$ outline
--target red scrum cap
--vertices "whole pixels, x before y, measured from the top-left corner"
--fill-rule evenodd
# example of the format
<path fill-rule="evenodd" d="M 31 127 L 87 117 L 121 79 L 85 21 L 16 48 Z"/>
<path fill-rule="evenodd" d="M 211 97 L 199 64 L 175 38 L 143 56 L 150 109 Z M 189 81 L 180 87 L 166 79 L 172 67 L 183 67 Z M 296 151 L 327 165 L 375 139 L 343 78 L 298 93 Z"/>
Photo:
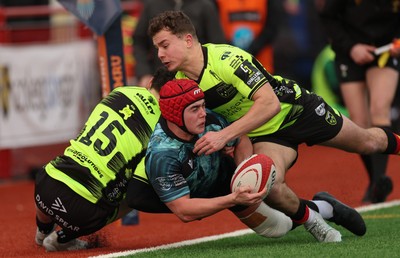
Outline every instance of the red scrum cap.
<path fill-rule="evenodd" d="M 195 102 L 204 98 L 204 94 L 195 81 L 188 79 L 175 79 L 168 82 L 162 86 L 159 95 L 160 95 L 159 104 L 162 116 L 167 120 L 176 124 L 181 127 L 185 126 L 184 125 L 183 116 L 184 109 L 191 104 Z"/>

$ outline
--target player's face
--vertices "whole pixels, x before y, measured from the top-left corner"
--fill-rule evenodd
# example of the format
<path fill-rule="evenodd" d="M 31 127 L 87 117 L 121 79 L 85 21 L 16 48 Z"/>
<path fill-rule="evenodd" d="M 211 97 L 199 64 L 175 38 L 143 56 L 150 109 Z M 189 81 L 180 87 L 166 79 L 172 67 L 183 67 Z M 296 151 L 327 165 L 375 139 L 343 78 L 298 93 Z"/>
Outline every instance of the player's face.
<path fill-rule="evenodd" d="M 201 133 L 204 132 L 205 126 L 206 117 L 205 104 L 205 100 L 203 99 L 193 103 L 187 107 L 185 108 L 183 116 L 184 122 L 186 127 L 189 132 L 196 135 Z"/>
<path fill-rule="evenodd" d="M 187 42 L 183 36 L 178 36 L 173 34 L 169 31 L 165 30 L 162 30 L 156 34 L 153 38 L 153 43 L 156 48 L 158 52 L 158 56 L 162 63 L 166 66 L 169 71 L 176 71 L 180 69 L 183 62 L 184 61 L 187 48 Z"/>

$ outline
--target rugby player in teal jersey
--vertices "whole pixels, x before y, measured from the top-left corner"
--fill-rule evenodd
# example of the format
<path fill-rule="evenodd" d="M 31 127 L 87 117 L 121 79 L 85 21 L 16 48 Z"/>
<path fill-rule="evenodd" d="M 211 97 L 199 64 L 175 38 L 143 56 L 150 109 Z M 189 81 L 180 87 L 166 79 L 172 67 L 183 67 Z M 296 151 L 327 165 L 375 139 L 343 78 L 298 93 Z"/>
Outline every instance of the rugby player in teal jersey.
<path fill-rule="evenodd" d="M 197 156 L 192 150 L 197 139 L 206 133 L 212 131 L 218 131 L 230 124 L 223 117 L 205 108 L 204 93 L 193 80 L 183 79 L 177 79 L 168 82 L 161 88 L 159 102 L 162 117 L 156 126 L 149 143 L 145 161 L 148 180 L 165 206 L 184 222 L 188 222 L 201 219 L 214 214 L 225 209 L 232 211 L 242 222 L 261 236 L 268 237 L 281 237 L 292 229 L 292 220 L 281 212 L 270 208 L 262 201 L 259 194 L 263 195 L 267 189 L 258 194 L 250 195 L 248 186 L 232 193 L 230 189 L 231 179 L 237 163 L 252 155 L 252 144 L 246 135 L 227 143 L 227 148 L 208 155 Z M 138 191 L 139 187 L 129 187 L 127 198 L 129 205 L 136 208 L 140 206 L 138 198 L 131 200 L 130 196 L 137 196 L 141 191 L 137 194 L 129 194 L 133 191 Z M 253 205 L 239 205 L 243 202 L 239 199 L 248 196 L 244 193 L 249 192 L 248 199 L 254 199 Z M 158 202 L 153 202 L 147 206 L 155 212 L 154 205 Z M 240 196 L 238 192 L 244 192 Z"/>
<path fill-rule="evenodd" d="M 267 204 L 285 213 L 296 223 L 303 224 L 320 241 L 325 241 L 325 229 L 313 231 L 316 227 L 306 225 L 311 221 L 315 221 L 314 225 L 323 223 L 318 219 L 317 210 L 325 218 L 345 227 L 356 235 L 365 235 L 366 227 L 361 216 L 353 209 L 341 203 L 328 193 L 324 192 L 317 193 L 314 197 L 314 202 L 299 199 L 285 182 L 285 174 L 297 159 L 298 145 L 302 143 L 309 145 L 317 144 L 334 147 L 350 152 L 366 154 L 377 153 L 400 154 L 400 137 L 389 130 L 378 128 L 363 129 L 359 127 L 330 106 L 320 97 L 302 88 L 293 81 L 269 74 L 253 56 L 238 48 L 228 45 L 204 44 L 199 43 L 191 21 L 184 13 L 177 11 L 168 11 L 158 15 L 151 20 L 148 31 L 161 61 L 169 71 L 177 71 L 176 78 L 188 78 L 196 81 L 204 92 L 207 107 L 224 116 L 232 124 L 218 132 L 209 132 L 198 140 L 193 151 L 199 155 L 212 153 L 221 149 L 231 140 L 245 134 L 252 138 L 254 153 L 262 153 L 272 158 L 277 166 L 277 181 L 266 200 Z"/>

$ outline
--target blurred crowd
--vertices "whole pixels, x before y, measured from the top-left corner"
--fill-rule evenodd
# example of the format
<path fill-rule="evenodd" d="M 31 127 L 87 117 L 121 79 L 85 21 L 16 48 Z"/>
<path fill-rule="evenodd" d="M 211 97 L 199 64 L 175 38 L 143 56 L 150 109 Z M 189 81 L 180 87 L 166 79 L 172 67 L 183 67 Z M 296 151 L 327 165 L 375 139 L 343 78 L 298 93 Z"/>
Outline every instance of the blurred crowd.
<path fill-rule="evenodd" d="M 201 43 L 227 43 L 241 47 L 255 56 L 261 61 L 268 71 L 294 80 L 307 89 L 316 91 L 326 99 L 336 102 L 331 104 L 337 107 L 346 114 L 338 84 L 334 72 L 330 71 L 328 75 L 322 75 L 326 70 L 315 66 L 317 60 L 325 52 L 324 59 L 327 55 L 325 49 L 328 45 L 328 39 L 318 14 L 317 7 L 324 0 L 178 0 L 120 0 L 124 2 L 140 2 L 142 7 L 138 16 L 131 20 L 122 19 L 129 22 L 131 37 L 130 41 L 132 57 L 126 58 L 126 62 L 130 62 L 127 72 L 133 79 L 128 82 L 144 86 L 145 87 L 159 63 L 152 42 L 147 36 L 147 26 L 149 19 L 158 13 L 168 9 L 183 10 L 194 22 Z M 16 6 L 53 5 L 57 0 L 0 0 L 0 6 Z M 392 114 L 393 127 L 400 132 L 400 94 L 398 89 L 393 105 Z M 32 22 L 34 18 L 24 17 L 24 21 Z M 325 61 L 324 66 L 328 66 L 327 62 L 332 61 L 332 56 Z M 320 78 L 327 77 L 323 83 Z M 10 19 L 8 22 L 19 22 Z M 43 16 L 39 19 L 43 22 Z"/>

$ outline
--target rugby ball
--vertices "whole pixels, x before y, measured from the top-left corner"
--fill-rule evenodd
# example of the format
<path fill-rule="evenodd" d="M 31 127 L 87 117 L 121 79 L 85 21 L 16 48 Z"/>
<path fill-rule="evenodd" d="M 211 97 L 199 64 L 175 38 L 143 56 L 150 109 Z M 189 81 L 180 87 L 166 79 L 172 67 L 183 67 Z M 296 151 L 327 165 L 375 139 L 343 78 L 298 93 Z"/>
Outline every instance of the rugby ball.
<path fill-rule="evenodd" d="M 248 185 L 252 188 L 252 192 L 254 193 L 262 191 L 265 188 L 267 188 L 267 192 L 263 198 L 266 198 L 270 191 L 273 186 L 275 180 L 276 174 L 276 169 L 272 159 L 267 156 L 263 154 L 255 154 L 240 163 L 236 169 L 232 177 L 230 186 L 232 193 L 239 187 Z"/>

